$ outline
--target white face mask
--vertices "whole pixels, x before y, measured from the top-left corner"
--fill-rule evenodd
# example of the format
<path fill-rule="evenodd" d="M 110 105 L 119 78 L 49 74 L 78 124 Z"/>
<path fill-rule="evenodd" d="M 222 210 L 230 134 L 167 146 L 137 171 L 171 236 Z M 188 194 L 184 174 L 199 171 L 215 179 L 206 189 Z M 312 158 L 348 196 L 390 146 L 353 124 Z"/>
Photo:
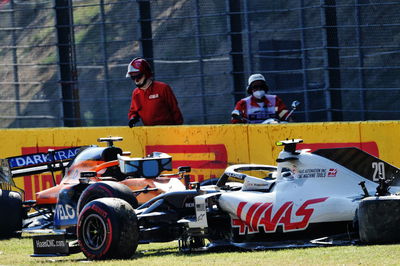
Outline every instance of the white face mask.
<path fill-rule="evenodd" d="M 262 99 L 265 95 L 265 91 L 263 90 L 256 90 L 258 91 L 254 91 L 252 95 L 256 98 L 258 99 Z"/>

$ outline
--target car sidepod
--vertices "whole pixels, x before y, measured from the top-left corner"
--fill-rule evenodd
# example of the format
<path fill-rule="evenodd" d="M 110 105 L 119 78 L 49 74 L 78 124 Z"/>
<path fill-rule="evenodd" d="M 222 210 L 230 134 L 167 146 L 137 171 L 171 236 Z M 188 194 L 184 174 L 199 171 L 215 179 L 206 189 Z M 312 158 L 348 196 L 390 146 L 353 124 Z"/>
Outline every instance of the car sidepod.
<path fill-rule="evenodd" d="M 195 215 L 194 208 L 194 198 L 199 195 L 199 192 L 195 190 L 188 190 L 184 191 L 180 191 L 170 192 L 160 195 L 141 206 L 136 210 L 139 222 L 140 236 L 140 243 L 159 242 L 165 242 L 175 240 L 180 238 L 183 232 L 183 224 L 178 221 L 184 217 L 191 217 Z"/>
<path fill-rule="evenodd" d="M 221 210 L 229 215 L 230 219 L 230 226 L 235 237 L 234 241 L 264 241 L 293 238 L 316 237 L 338 233 L 343 233 L 349 230 L 348 226 L 352 224 L 358 204 L 356 200 L 326 193 L 311 192 L 301 188 L 302 184 L 295 180 L 288 183 L 284 181 L 276 184 L 273 192 L 249 191 L 236 191 L 222 194 L 219 198 L 218 203 Z"/>
<path fill-rule="evenodd" d="M 54 220 L 54 229 L 66 229 L 67 233 L 74 234 L 76 233 L 76 226 L 78 218 L 77 204 L 80 196 L 85 189 L 87 188 L 88 184 L 77 184 L 75 185 L 67 186 L 62 189 L 59 194 L 57 203 L 55 207 Z"/>

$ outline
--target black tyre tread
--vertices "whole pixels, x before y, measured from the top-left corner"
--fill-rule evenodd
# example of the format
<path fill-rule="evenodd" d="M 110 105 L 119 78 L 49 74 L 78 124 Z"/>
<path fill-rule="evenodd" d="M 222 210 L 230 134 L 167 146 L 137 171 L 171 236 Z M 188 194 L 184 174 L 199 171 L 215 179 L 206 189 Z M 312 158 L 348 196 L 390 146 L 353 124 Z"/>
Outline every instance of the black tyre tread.
<path fill-rule="evenodd" d="M 78 225 L 78 240 L 81 248 L 86 257 L 93 260 L 118 259 L 127 259 L 132 257 L 137 249 L 138 241 L 138 221 L 134 210 L 129 203 L 121 199 L 115 198 L 102 198 L 89 202 L 84 208 L 79 216 Z M 83 229 L 84 220 L 92 213 L 97 211 L 98 214 L 102 215 L 106 214 L 106 218 L 110 218 L 112 228 L 109 228 L 109 231 L 112 231 L 112 241 L 109 250 L 102 254 L 88 249 L 84 243 L 82 235 L 84 228 Z"/>
<path fill-rule="evenodd" d="M 359 236 L 361 241 L 367 243 L 393 243 L 400 242 L 400 196 L 391 195 L 393 196 L 369 197 L 361 201 L 359 206 L 358 213 Z"/>
<path fill-rule="evenodd" d="M 138 202 L 132 190 L 125 185 L 117 182 L 111 181 L 102 181 L 93 184 L 86 188 L 82 193 L 79 199 L 77 207 L 78 213 L 79 214 L 86 204 L 93 200 L 105 197 L 119 198 L 124 200 L 128 202 L 134 209 L 138 207 Z"/>
<path fill-rule="evenodd" d="M 20 233 L 16 233 L 22 229 L 23 210 L 22 207 L 22 199 L 20 193 L 14 191 L 2 190 L 0 188 L 0 238 L 6 238 L 16 236 Z"/>

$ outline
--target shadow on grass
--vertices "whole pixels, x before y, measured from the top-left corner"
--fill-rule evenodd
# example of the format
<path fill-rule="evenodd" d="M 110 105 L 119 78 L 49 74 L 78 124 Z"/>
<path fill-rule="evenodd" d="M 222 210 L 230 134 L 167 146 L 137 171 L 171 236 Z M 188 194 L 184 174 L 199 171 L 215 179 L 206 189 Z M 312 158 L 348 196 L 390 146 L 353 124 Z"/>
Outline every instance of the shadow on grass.
<path fill-rule="evenodd" d="M 168 255 L 172 255 L 180 257 L 193 257 L 200 256 L 205 254 L 218 253 L 231 252 L 235 252 L 246 251 L 242 249 L 234 246 L 219 246 L 221 247 L 205 248 L 196 250 L 186 251 L 180 251 L 177 247 L 165 248 L 155 248 L 143 250 L 136 252 L 132 259 L 138 258 L 151 257 L 163 256 Z"/>
<path fill-rule="evenodd" d="M 272 248 L 270 247 L 260 248 L 260 246 L 257 248 L 246 248 L 237 246 L 229 245 L 216 245 L 211 248 L 201 248 L 197 250 L 185 251 L 180 251 L 177 246 L 165 247 L 154 247 L 148 246 L 147 250 L 142 244 L 142 247 L 138 250 L 135 253 L 130 259 L 121 260 L 117 260 L 113 259 L 112 261 L 133 261 L 148 258 L 154 258 L 167 256 L 171 256 L 183 258 L 193 258 L 202 256 L 208 254 L 215 254 L 231 252 L 246 252 L 244 253 L 253 252 L 262 252 L 266 250 L 277 251 L 289 249 L 309 249 L 311 248 L 322 247 L 317 245 L 313 246 L 303 246 L 305 245 L 289 246 L 285 247 L 281 246 Z M 79 253 L 72 256 L 82 256 L 78 258 L 73 258 L 65 256 L 63 257 L 48 257 L 47 260 L 41 260 L 40 263 L 60 263 L 83 262 L 89 262 L 92 260 L 85 259 L 83 253 Z M 323 245 L 326 247 L 334 247 L 338 245 Z"/>
<path fill-rule="evenodd" d="M 129 259 L 121 260 L 117 260 L 113 259 L 112 261 L 128 261 L 132 260 L 132 261 L 144 258 L 162 257 L 163 256 L 173 255 L 179 257 L 195 257 L 213 253 L 219 253 L 237 251 L 244 251 L 236 247 L 226 248 L 220 248 L 216 249 L 214 248 L 210 250 L 205 249 L 200 251 L 195 251 L 185 252 L 179 251 L 177 247 L 169 247 L 167 248 L 152 248 L 138 251 Z M 84 262 L 88 262 L 92 261 L 85 258 L 71 258 L 67 256 L 60 256 L 58 257 L 42 257 L 37 257 L 40 259 L 40 263 L 43 264 L 63 263 Z M 79 253 L 83 255 L 84 257 L 83 253 Z M 103 261 L 108 261 L 107 259 Z"/>

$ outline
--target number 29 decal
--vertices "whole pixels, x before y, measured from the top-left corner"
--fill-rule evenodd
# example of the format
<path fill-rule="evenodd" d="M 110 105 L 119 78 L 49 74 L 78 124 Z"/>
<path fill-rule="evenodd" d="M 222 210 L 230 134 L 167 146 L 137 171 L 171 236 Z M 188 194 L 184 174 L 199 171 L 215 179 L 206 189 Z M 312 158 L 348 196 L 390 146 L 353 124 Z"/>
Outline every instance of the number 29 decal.
<path fill-rule="evenodd" d="M 385 170 L 384 163 L 382 162 L 372 162 L 372 168 L 374 169 L 373 176 L 373 181 L 379 181 L 380 177 L 381 178 L 385 179 Z"/>

